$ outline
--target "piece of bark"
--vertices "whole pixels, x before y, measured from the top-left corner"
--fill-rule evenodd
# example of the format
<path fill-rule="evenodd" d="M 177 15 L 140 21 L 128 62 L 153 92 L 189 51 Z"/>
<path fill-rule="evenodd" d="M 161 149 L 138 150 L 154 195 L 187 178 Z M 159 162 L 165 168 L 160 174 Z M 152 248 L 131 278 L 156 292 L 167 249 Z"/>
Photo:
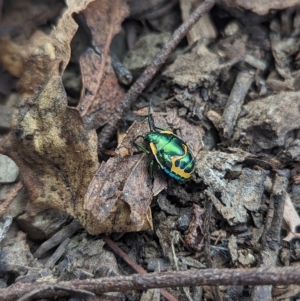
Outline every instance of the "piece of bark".
<path fill-rule="evenodd" d="M 234 166 L 244 161 L 250 155 L 241 151 L 230 154 L 217 151 L 213 152 L 209 151 L 201 151 L 196 158 L 195 174 L 193 175 L 193 179 L 197 182 L 203 181 L 208 186 L 208 190 L 211 194 L 211 199 L 216 209 L 227 221 L 230 225 L 234 225 L 247 222 L 248 216 L 248 211 L 257 211 L 259 207 L 264 189 L 264 182 L 268 173 L 267 171 L 261 170 L 255 170 L 248 168 L 243 168 L 239 176 L 235 176 Z M 233 171 L 233 179 L 230 179 L 230 171 Z M 219 195 L 218 199 L 215 195 Z"/>
<path fill-rule="evenodd" d="M 298 129 L 299 113 L 300 97 L 298 92 L 281 92 L 281 93 L 252 101 L 243 107 L 246 114 L 238 120 L 235 130 L 234 139 L 239 139 L 239 143 L 251 148 L 252 152 L 256 152 L 262 149 L 270 149 L 274 147 L 283 146 L 285 141 L 286 134 L 293 130 Z"/>

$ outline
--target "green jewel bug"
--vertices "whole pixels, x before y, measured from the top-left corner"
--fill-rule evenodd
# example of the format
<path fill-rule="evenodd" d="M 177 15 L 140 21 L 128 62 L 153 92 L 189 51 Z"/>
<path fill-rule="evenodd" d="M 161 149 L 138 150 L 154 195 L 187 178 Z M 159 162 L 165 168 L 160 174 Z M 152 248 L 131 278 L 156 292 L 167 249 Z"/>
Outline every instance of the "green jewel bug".
<path fill-rule="evenodd" d="M 180 182 L 184 182 L 190 179 L 195 167 L 195 159 L 192 153 L 184 141 L 182 140 L 172 132 L 156 126 L 151 112 L 151 101 L 150 103 L 148 113 L 148 121 L 150 132 L 144 136 L 140 135 L 135 138 L 132 142 L 138 149 L 148 154 L 152 153 L 159 167 L 170 177 Z M 151 152 L 135 141 L 139 138 L 143 138 L 149 144 Z M 149 168 L 149 172 L 152 183 L 153 181 L 153 170 L 154 158 L 150 163 Z"/>

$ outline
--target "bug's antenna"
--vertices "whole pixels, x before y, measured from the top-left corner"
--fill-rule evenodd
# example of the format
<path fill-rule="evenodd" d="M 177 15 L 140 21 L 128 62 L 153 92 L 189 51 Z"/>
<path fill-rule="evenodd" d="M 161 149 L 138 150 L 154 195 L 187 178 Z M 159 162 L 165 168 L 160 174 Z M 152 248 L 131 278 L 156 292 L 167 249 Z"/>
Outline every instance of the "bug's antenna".
<path fill-rule="evenodd" d="M 155 132 L 156 130 L 155 131 L 155 126 L 154 121 L 152 115 L 152 99 L 150 99 L 150 102 L 148 110 L 148 121 L 149 127 L 151 132 Z"/>

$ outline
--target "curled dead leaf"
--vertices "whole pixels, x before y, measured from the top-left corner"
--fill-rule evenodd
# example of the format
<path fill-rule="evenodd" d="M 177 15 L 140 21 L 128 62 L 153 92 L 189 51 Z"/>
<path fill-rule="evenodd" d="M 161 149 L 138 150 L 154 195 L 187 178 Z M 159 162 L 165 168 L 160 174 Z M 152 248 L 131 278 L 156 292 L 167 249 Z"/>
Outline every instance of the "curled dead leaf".
<path fill-rule="evenodd" d="M 30 201 L 29 208 L 33 210 L 50 208 L 65 212 L 79 219 L 82 225 L 86 227 L 87 221 L 91 215 L 83 209 L 83 199 L 89 183 L 98 167 L 97 146 L 97 136 L 95 131 L 90 131 L 85 129 L 78 111 L 73 108 L 67 107 L 67 97 L 58 71 L 49 80 L 42 90 L 32 97 L 25 98 L 17 113 L 14 117 L 11 126 L 12 130 L 2 141 L 3 151 L 13 159 L 21 170 Z"/>
<path fill-rule="evenodd" d="M 153 186 L 149 184 L 149 180 L 148 167 L 150 159 L 134 147 L 131 142 L 139 135 L 143 136 L 149 132 L 148 120 L 146 119 L 140 123 L 134 123 L 127 132 L 122 142 L 115 151 L 116 155 L 107 161 L 102 163 L 90 184 L 85 199 L 85 209 L 89 210 L 93 215 L 105 225 L 110 223 L 112 231 L 129 231 L 148 230 L 152 229 L 152 225 L 151 212 L 149 208 L 152 198 L 165 188 L 167 187 L 167 178 L 161 171 L 155 170 L 155 174 Z M 196 127 L 190 124 L 185 120 L 178 117 L 177 110 L 170 110 L 166 113 L 153 114 L 156 124 L 165 129 L 174 128 L 180 132 L 182 138 L 189 143 L 193 152 L 197 153 L 201 147 L 201 135 L 196 129 Z M 143 144 L 143 138 L 139 142 Z M 146 143 L 144 147 L 148 147 Z"/>
<path fill-rule="evenodd" d="M 149 182 L 148 167 L 149 161 L 130 143 L 136 136 L 145 134 L 149 131 L 147 121 L 140 123 L 134 123 L 127 132 L 122 142 L 115 151 L 116 155 L 100 165 L 100 167 L 91 182 L 85 197 L 85 208 L 93 214 L 96 218 L 102 222 L 103 227 L 107 228 L 111 227 L 112 231 L 119 232 L 124 232 L 144 230 L 152 230 L 152 220 L 151 211 L 149 207 L 153 196 L 152 185 L 147 185 Z M 159 180 L 155 178 L 154 187 L 161 185 L 166 188 L 166 180 L 162 178 Z M 164 184 L 159 184 L 160 180 Z"/>
<path fill-rule="evenodd" d="M 51 77 L 46 85 L 35 96 L 26 98 L 12 121 L 12 130 L 2 141 L 2 151 L 13 159 L 19 167 L 23 176 L 30 200 L 28 208 L 32 214 L 36 211 L 49 208 L 68 213 L 79 220 L 89 233 L 94 234 L 106 232 L 122 232 L 152 229 L 150 204 L 152 199 L 151 187 L 146 185 L 148 179 L 147 162 L 141 154 L 129 156 L 132 152 L 130 143 L 132 136 L 128 135 L 119 149 L 127 147 L 128 151 L 126 156 L 122 157 L 120 153 L 115 157 L 102 164 L 100 170 L 96 173 L 98 167 L 97 146 L 97 139 L 96 132 L 85 129 L 78 111 L 73 108 L 67 107 L 67 99 L 58 70 L 55 75 Z M 90 203 L 84 207 L 84 197 L 90 182 L 96 172 L 88 192 Z M 95 203 L 93 193 L 103 202 Z M 131 134 L 136 135 L 135 131 Z"/>
<path fill-rule="evenodd" d="M 126 1 L 122 0 L 111 1 L 107 0 L 99 0 L 90 4 L 83 13 L 86 20 L 87 25 L 91 31 L 93 48 L 89 48 L 82 56 L 80 60 L 80 65 L 83 83 L 80 100 L 78 107 L 84 123 L 87 128 L 93 129 L 98 128 L 106 123 L 109 117 L 114 111 L 116 106 L 126 93 L 119 83 L 116 75 L 112 67 L 110 52 L 110 45 L 114 36 L 120 31 L 122 22 L 129 13 Z"/>

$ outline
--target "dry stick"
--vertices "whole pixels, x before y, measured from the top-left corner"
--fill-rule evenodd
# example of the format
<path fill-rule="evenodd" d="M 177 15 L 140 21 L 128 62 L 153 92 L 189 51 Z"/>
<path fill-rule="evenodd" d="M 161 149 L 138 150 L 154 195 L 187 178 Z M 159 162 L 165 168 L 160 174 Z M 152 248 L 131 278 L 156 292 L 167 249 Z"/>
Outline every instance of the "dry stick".
<path fill-rule="evenodd" d="M 141 274 L 147 274 L 147 271 L 145 270 L 140 266 L 133 260 L 122 250 L 108 237 L 104 237 L 103 239 L 116 254 L 117 254 L 127 263 L 137 272 Z M 161 289 L 160 292 L 167 300 L 172 301 L 178 301 L 176 298 L 167 291 L 165 289 Z"/>
<path fill-rule="evenodd" d="M 84 290 L 81 290 L 77 289 L 77 290 L 70 288 L 66 288 L 61 286 L 55 285 L 50 285 L 46 286 L 41 286 L 38 288 L 29 292 L 23 296 L 18 299 L 17 301 L 28 301 L 32 300 L 32 298 L 41 293 L 47 294 L 49 292 L 53 292 L 52 296 L 55 296 L 56 292 L 59 291 L 63 291 L 68 292 L 69 295 L 75 296 L 81 299 L 87 300 L 91 297 L 95 296 L 95 294 L 89 292 Z"/>
<path fill-rule="evenodd" d="M 244 99 L 253 80 L 253 75 L 248 72 L 250 71 L 241 71 L 237 76 L 233 87 L 229 97 L 227 101 L 226 106 L 223 113 L 222 118 L 219 124 L 219 128 L 223 131 L 223 136 L 226 138 L 230 138 L 233 133 L 233 129 L 239 116 L 244 100 Z"/>
<path fill-rule="evenodd" d="M 142 74 L 136 81 L 122 100 L 116 108 L 115 112 L 101 132 L 98 137 L 98 149 L 101 154 L 104 150 L 105 146 L 109 143 L 112 137 L 116 131 L 119 123 L 125 116 L 132 105 L 138 96 L 146 87 L 157 72 L 165 62 L 168 56 L 175 48 L 182 39 L 197 21 L 214 6 L 216 0 L 207 0 L 200 5 L 188 19 L 188 20 L 181 25 L 174 33 L 169 41 L 165 44 L 161 50 L 154 59 L 150 65 L 146 68 Z"/>
<path fill-rule="evenodd" d="M 272 188 L 271 197 L 271 201 L 274 205 L 274 213 L 273 217 L 272 222 L 266 233 L 265 238 L 262 242 L 263 246 L 261 253 L 261 261 L 260 266 L 276 266 L 276 262 L 278 258 L 279 248 L 280 250 L 281 235 L 281 231 L 283 218 L 284 206 L 286 195 L 286 190 L 288 183 L 287 179 L 276 174 L 274 184 Z M 251 301 L 259 300 L 272 301 L 272 286 L 257 286 L 253 288 L 251 296 Z"/>
<path fill-rule="evenodd" d="M 56 233 L 49 239 L 42 244 L 34 254 L 34 257 L 39 258 L 41 258 L 45 252 L 46 252 L 52 248 L 60 244 L 75 233 L 78 230 L 82 227 L 79 222 L 75 219 L 70 223 L 70 224 L 66 226 L 58 232 Z"/>
<path fill-rule="evenodd" d="M 145 290 L 153 288 L 208 285 L 210 286 L 227 285 L 283 285 L 296 284 L 300 285 L 300 267 L 283 267 L 279 268 L 269 267 L 245 269 L 217 269 L 195 270 L 156 273 L 142 274 L 138 274 L 130 276 L 107 277 L 106 278 L 66 281 L 58 282 L 55 286 L 64 287 L 64 289 L 85 290 L 100 295 L 106 292 L 113 292 L 129 290 Z M 39 286 L 48 288 L 49 284 L 33 283 L 16 283 L 4 289 L 0 289 L 0 301 L 14 301 L 31 291 L 36 289 Z M 34 297 L 37 298 L 45 298 L 50 296 L 42 292 Z M 67 294 L 62 292 L 55 292 L 55 296 L 61 296 Z"/>
<path fill-rule="evenodd" d="M 24 186 L 23 182 L 21 181 L 19 181 L 14 187 L 7 197 L 6 197 L 5 201 L 1 203 L 0 208 L 0 217 L 3 216 L 9 206 L 15 198 L 19 193 Z"/>

